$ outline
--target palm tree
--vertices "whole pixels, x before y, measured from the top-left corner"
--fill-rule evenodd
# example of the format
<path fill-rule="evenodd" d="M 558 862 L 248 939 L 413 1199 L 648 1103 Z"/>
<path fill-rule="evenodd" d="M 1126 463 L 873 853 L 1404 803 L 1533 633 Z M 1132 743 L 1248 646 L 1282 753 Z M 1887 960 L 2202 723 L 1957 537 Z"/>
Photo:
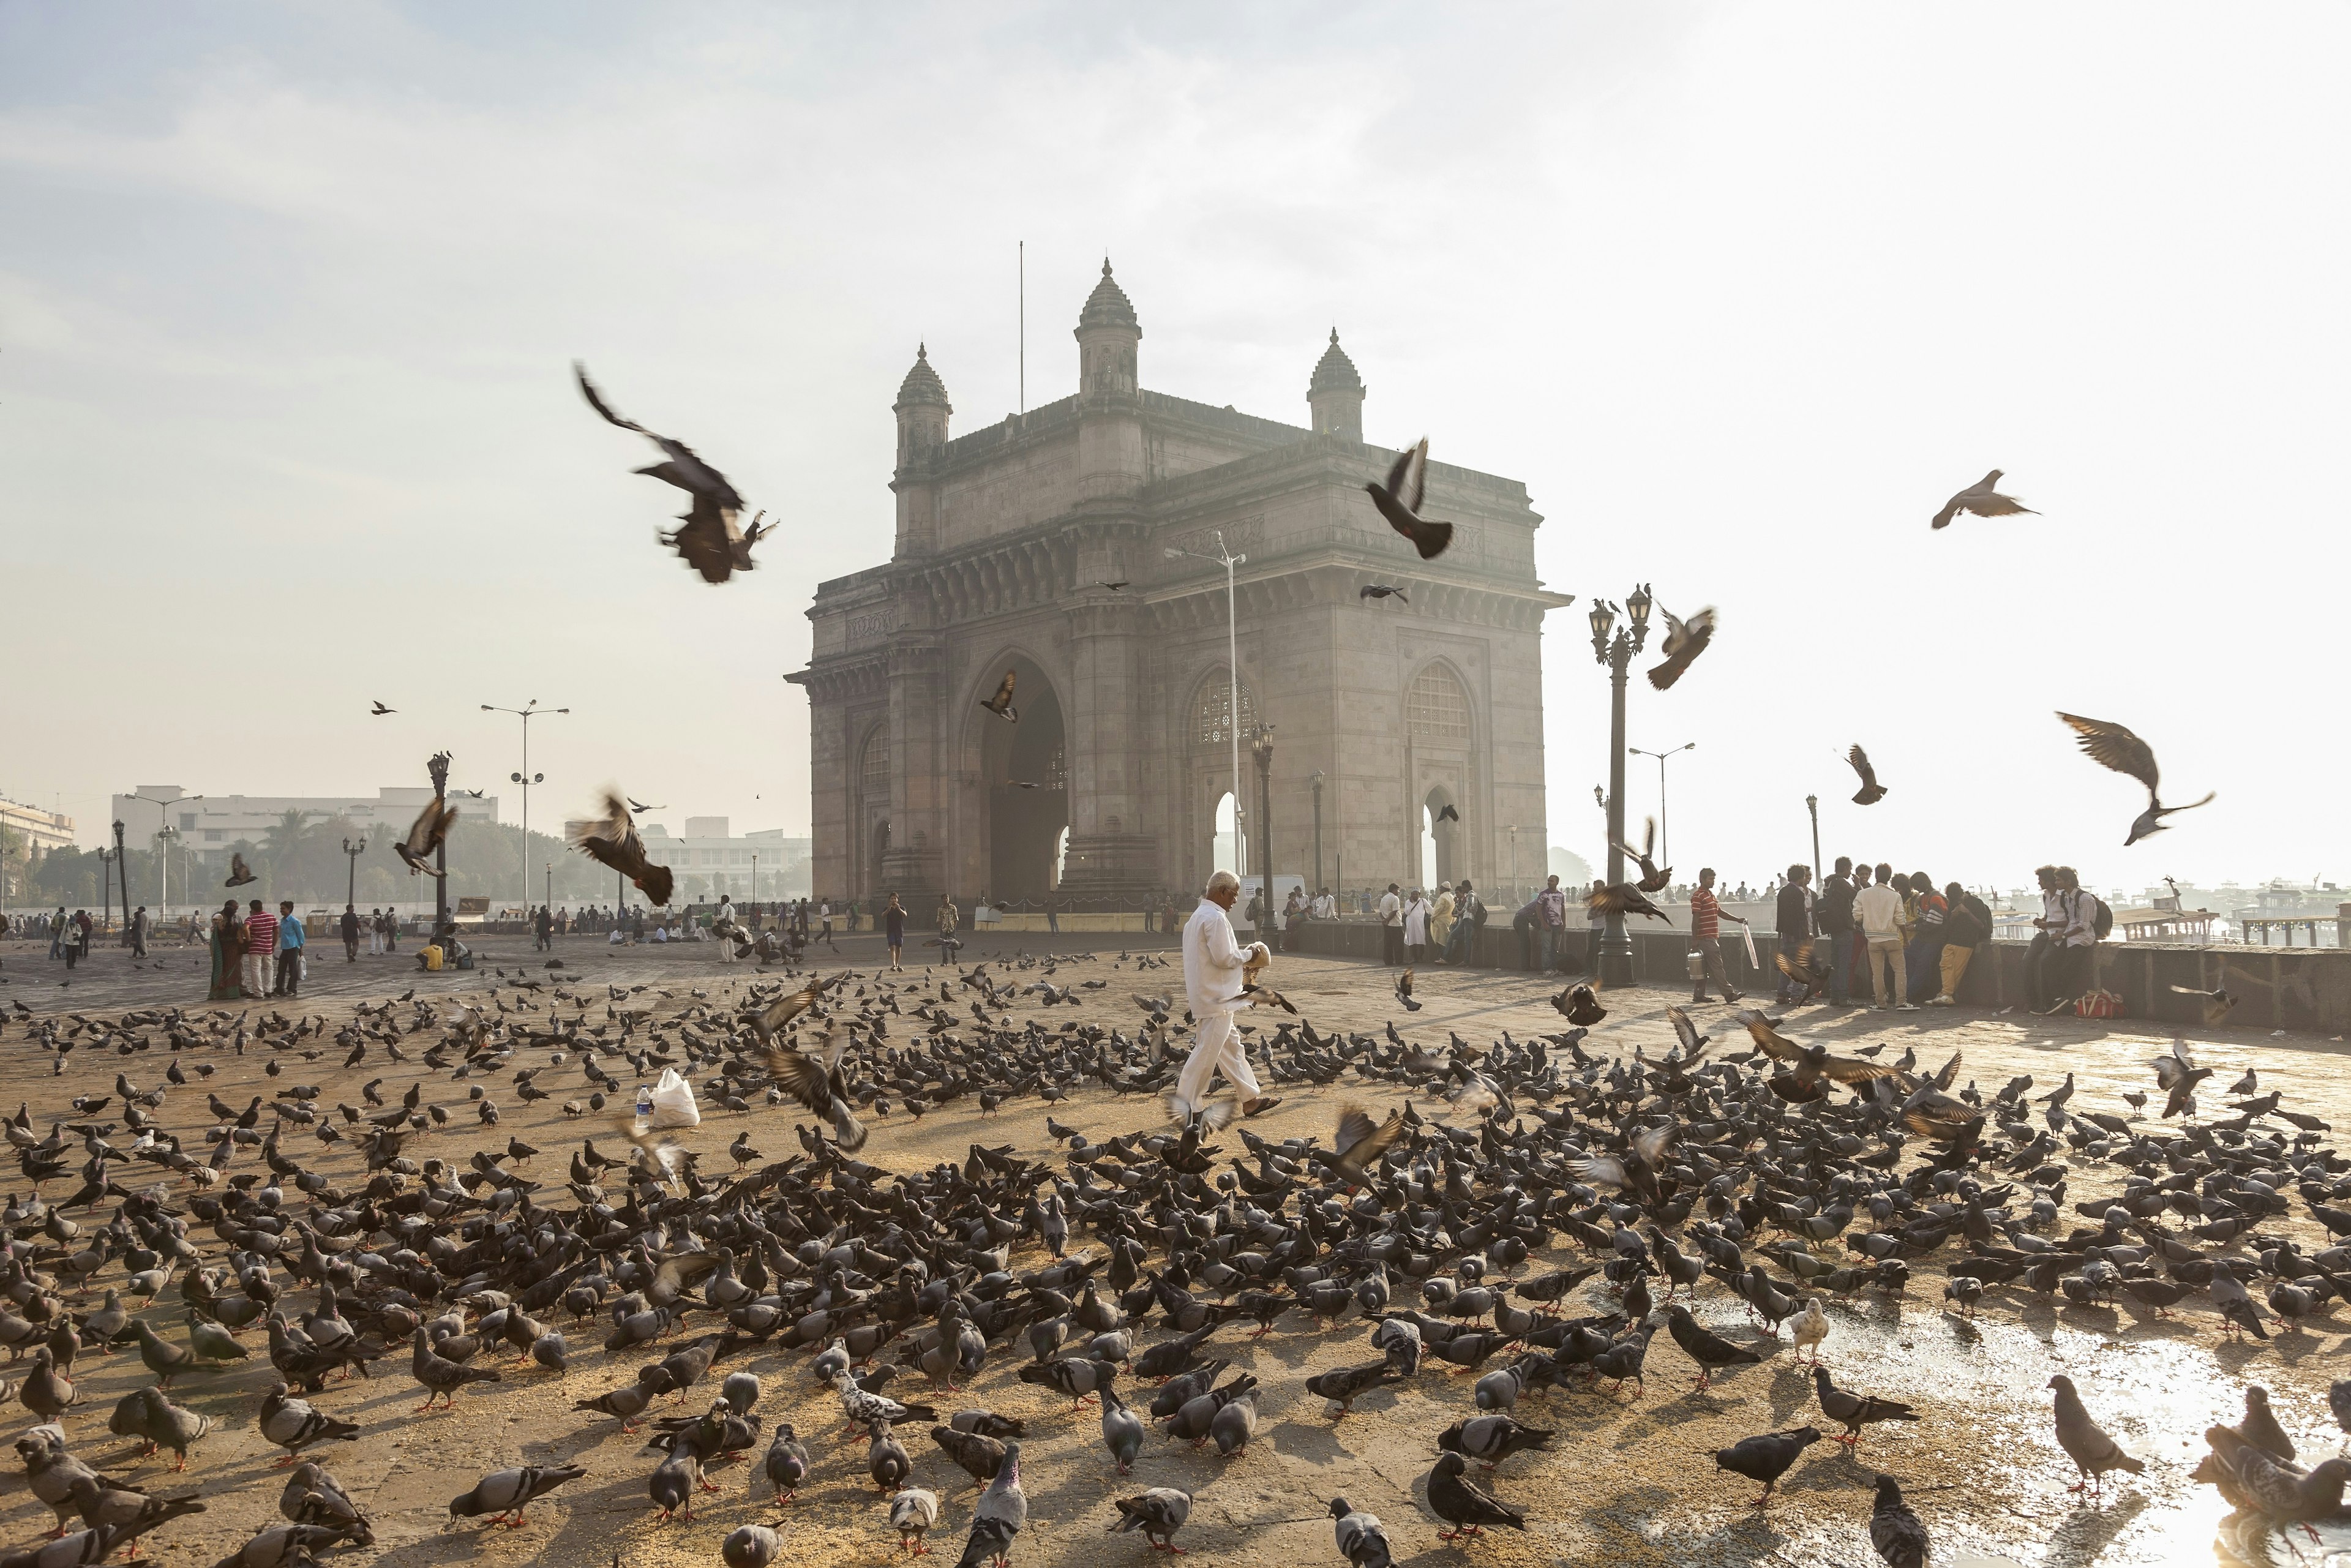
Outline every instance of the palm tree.
<path fill-rule="evenodd" d="M 266 863 L 254 869 L 263 872 L 272 891 L 283 897 L 307 896 L 312 892 L 304 874 L 303 858 L 316 834 L 303 810 L 289 809 L 270 828 L 261 852 Z"/>

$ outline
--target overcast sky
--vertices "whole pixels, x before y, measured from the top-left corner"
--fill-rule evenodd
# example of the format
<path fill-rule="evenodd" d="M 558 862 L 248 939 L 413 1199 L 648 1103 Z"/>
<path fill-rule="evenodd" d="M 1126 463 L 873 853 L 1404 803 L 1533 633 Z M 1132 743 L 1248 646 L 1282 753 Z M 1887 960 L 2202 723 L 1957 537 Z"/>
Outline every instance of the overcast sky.
<path fill-rule="evenodd" d="M 1074 316 L 1107 251 L 1141 318 L 1145 385 L 1300 423 L 1308 374 L 1333 322 L 1368 383 L 1366 435 L 1527 482 L 1545 581 L 1580 601 L 1550 620 L 1545 658 L 1552 841 L 1596 856 L 1607 700 L 1583 614 L 1646 577 L 1675 611 L 1719 606 L 1718 643 L 1672 694 L 1633 693 L 1635 745 L 1700 744 L 1672 765 L 1674 859 L 1754 879 L 1809 852 L 1802 797 L 1822 795 L 1823 848 L 2006 886 L 2056 858 L 2099 884 L 2351 873 L 2328 794 L 2344 778 L 2341 460 L 2346 419 L 2346 17 L 2341 6 L 1023 6 L 0 4 L 0 793 L 72 812 L 94 843 L 110 791 L 165 781 L 212 793 L 372 793 L 450 747 L 459 780 L 514 797 L 515 726 L 479 704 L 570 706 L 533 728 L 538 822 L 577 810 L 608 779 L 671 810 L 805 831 L 808 725 L 797 688 L 813 585 L 889 555 L 893 394 L 923 340 L 967 432 L 1016 405 L 1015 242 L 1027 240 L 1030 403 L 1075 390 Z M 622 411 L 692 442 L 783 524 L 751 576 L 713 590 L 653 544 L 673 494 L 626 471 L 651 455 L 588 414 L 566 377 L 584 357 Z M 2147 844 L 2121 847 L 2141 792 L 2073 752 L 2056 707 L 2127 723 L 2157 747 L 2170 799 L 2220 798 Z M 2040 516 L 1926 528 L 1944 497 L 1997 465 Z M 1865 813 L 1840 754 L 1859 739 L 1893 792 Z M 1654 801 L 1655 766 L 1636 758 L 1627 800 Z"/>

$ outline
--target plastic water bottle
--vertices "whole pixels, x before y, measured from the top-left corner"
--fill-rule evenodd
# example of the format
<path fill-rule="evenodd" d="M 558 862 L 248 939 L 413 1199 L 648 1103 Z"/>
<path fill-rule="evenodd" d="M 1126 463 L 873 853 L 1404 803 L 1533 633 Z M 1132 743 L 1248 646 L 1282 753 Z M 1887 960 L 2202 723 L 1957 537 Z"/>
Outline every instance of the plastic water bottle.
<path fill-rule="evenodd" d="M 639 1119 L 650 1119 L 653 1107 L 650 1089 L 646 1084 L 641 1082 L 637 1087 L 636 1101 L 636 1114 Z"/>

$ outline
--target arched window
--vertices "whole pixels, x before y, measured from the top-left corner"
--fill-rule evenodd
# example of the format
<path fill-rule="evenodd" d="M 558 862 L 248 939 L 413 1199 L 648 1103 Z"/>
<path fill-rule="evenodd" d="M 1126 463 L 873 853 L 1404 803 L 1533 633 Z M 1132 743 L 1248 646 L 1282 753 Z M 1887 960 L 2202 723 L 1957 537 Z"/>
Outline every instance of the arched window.
<path fill-rule="evenodd" d="M 887 725 L 877 725 L 865 744 L 859 771 L 860 792 L 869 800 L 886 799 L 890 790 L 891 751 Z"/>
<path fill-rule="evenodd" d="M 1231 682 L 1221 673 L 1203 683 L 1196 706 L 1193 727 L 1195 743 L 1203 747 L 1228 747 L 1231 741 Z M 1252 692 L 1244 685 L 1240 689 L 1240 737 L 1248 740 L 1259 724 L 1259 716 Z"/>
<path fill-rule="evenodd" d="M 1470 713 L 1468 699 L 1458 678 L 1442 664 L 1431 664 L 1414 679 L 1407 692 L 1406 713 L 1408 730 L 1414 739 L 1466 746 L 1471 736 Z"/>

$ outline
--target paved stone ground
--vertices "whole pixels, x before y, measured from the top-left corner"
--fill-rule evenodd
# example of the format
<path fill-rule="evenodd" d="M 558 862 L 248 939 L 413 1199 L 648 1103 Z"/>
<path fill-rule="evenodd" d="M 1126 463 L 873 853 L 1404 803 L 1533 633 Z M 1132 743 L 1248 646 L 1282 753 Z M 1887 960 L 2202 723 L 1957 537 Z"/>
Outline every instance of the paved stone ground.
<path fill-rule="evenodd" d="M 1529 1531 L 1450 1548 L 1418 1499 L 1437 1432 L 1469 1408 L 1468 1381 L 1428 1373 L 1414 1385 L 1368 1397 L 1335 1428 L 1300 1385 L 1306 1374 L 1367 1355 L 1361 1324 L 1213 1342 L 1266 1385 L 1258 1443 L 1229 1463 L 1153 1440 L 1131 1479 L 1113 1475 L 1093 1417 L 1012 1378 L 1017 1357 L 998 1351 L 972 1390 L 936 1398 L 943 1409 L 984 1405 L 1031 1423 L 1023 1468 L 1032 1521 L 1014 1552 L 1020 1568 L 1144 1560 L 1136 1537 L 1104 1535 L 1113 1497 L 1162 1483 L 1198 1498 L 1183 1542 L 1211 1562 L 1336 1563 L 1323 1504 L 1339 1492 L 1387 1521 L 1399 1561 L 1866 1564 L 1870 1478 L 1879 1467 L 1905 1480 L 1947 1563 L 1991 1555 L 2037 1564 L 2211 1561 L 2221 1505 L 2187 1478 L 2203 1426 L 2238 1414 L 2246 1381 L 2265 1383 L 2286 1426 L 2321 1456 L 2336 1450 L 2325 1389 L 2351 1365 L 2351 1312 L 2251 1348 L 2224 1344 L 2208 1311 L 2158 1322 L 2131 1304 L 2094 1312 L 1994 1291 L 1972 1322 L 1941 1311 L 1942 1270 L 1928 1265 L 1902 1299 L 1861 1296 L 1829 1308 L 1836 1327 L 1823 1352 L 1842 1385 L 1917 1402 L 1920 1424 L 1870 1431 L 1857 1460 L 1821 1444 L 1789 1475 L 1767 1516 L 1745 1507 L 1750 1484 L 1712 1471 L 1714 1448 L 1814 1417 L 1810 1385 L 1784 1348 L 1697 1393 L 1687 1360 L 1660 1333 L 1644 1396 L 1560 1391 L 1521 1405 L 1523 1419 L 1559 1429 L 1552 1453 L 1514 1457 L 1496 1484 L 1531 1511 Z M 768 1381 L 759 1416 L 793 1420 L 819 1455 L 813 1482 L 781 1513 L 736 1466 L 688 1525 L 655 1526 L 643 1485 L 653 1462 L 608 1421 L 570 1407 L 630 1378 L 639 1357 L 602 1355 L 597 1326 L 581 1324 L 567 1377 L 530 1370 L 461 1394 L 455 1413 L 420 1417 L 403 1353 L 381 1363 L 376 1381 L 331 1385 L 317 1403 L 367 1430 L 320 1457 L 379 1518 L 379 1546 L 342 1556 L 386 1563 L 708 1563 L 735 1523 L 786 1518 L 789 1563 L 882 1561 L 893 1545 L 856 1443 L 836 1446 L 837 1401 L 808 1377 L 803 1354 L 758 1353 L 745 1363 Z M 200 951 L 162 948 L 143 967 L 106 950 L 71 979 L 31 944 L 0 946 L 0 1064 L 37 1120 L 125 1071 L 141 1087 L 162 1079 L 158 1055 L 77 1052 L 65 1077 L 51 1077 L 13 1005 L 104 1019 L 127 1007 L 174 1004 L 225 1023 L 269 1005 L 338 1020 L 362 997 L 465 995 L 485 1005 L 522 1001 L 496 972 L 539 974 L 542 960 L 521 938 L 486 944 L 475 973 L 422 976 L 407 954 L 347 965 L 325 946 L 300 1002 L 205 1007 Z M 181 1479 L 106 1434 L 106 1412 L 144 1377 L 134 1354 L 85 1355 L 82 1405 L 68 1419 L 76 1451 L 149 1482 L 201 1488 L 212 1509 L 159 1532 L 161 1561 L 210 1563 L 274 1518 L 282 1475 L 252 1425 L 267 1364 L 181 1381 L 174 1394 L 221 1420 Z M 1842 1050 L 1880 1040 L 1934 1062 L 1956 1047 L 1987 1092 L 2021 1071 L 2049 1085 L 2074 1070 L 2077 1108 L 2118 1112 L 2168 1038 L 2130 1028 L 1935 1010 L 1903 1015 L 1807 1009 L 1787 1030 Z M 546 1150 L 540 1179 L 559 1184 L 564 1153 L 601 1124 L 566 1121 L 567 1073 L 542 1075 L 558 1098 L 528 1107 L 500 1097 L 504 1125 L 481 1133 L 449 1079 L 375 1061 L 344 1073 L 335 1054 L 281 1061 L 331 1104 L 381 1072 L 389 1097 L 423 1076 L 427 1097 L 461 1113 L 419 1149 L 454 1161 L 515 1134 Z M 1417 976 L 1424 1012 L 1396 1019 L 1406 1037 L 1432 1044 L 1552 1030 L 1545 988 L 1521 977 L 1430 970 Z M 2294 1105 L 2351 1125 L 2340 1042 L 2220 1028 L 2196 1041 L 2223 1084 L 2250 1065 Z M 639 1004 L 701 990 L 722 1001 L 755 975 L 701 945 L 618 949 L 572 937 L 558 950 L 601 1007 L 600 985 L 644 986 Z M 880 1122 L 862 1157 L 893 1169 L 917 1170 L 982 1140 L 1053 1157 L 1034 1103 L 985 1118 L 972 1105 Z M 2055 1369 L 2073 1375 L 2095 1414 L 2149 1464 L 2091 1507 L 2067 1494 L 2072 1470 L 2053 1447 L 2044 1383 Z M 525 1460 L 574 1460 L 590 1470 L 515 1531 L 447 1526 L 444 1503 L 485 1469 Z M 1273 978 L 1323 1029 L 1378 1030 L 1395 1013 L 1385 972 L 1359 963 L 1282 958 Z M 999 951 L 1096 956 L 1061 972 L 1110 980 L 1082 1010 L 1126 1025 L 1134 990 L 1165 990 L 1169 973 L 1137 976 L 1114 942 L 1007 937 Z M 1671 1043 L 1664 990 L 1619 992 L 1586 1049 L 1659 1053 Z M 907 1433 L 918 1481 L 951 1497 L 936 1540 L 951 1554 L 967 1529 L 971 1494 L 916 1427 Z M 1329 1136 L 1345 1086 L 1292 1087 L 1259 1131 Z M 1100 1138 L 1147 1124 L 1151 1108 L 1090 1091 L 1058 1108 L 1058 1118 Z M 261 1056 L 197 1051 L 217 1070 L 204 1087 L 232 1101 L 274 1091 Z M 159 1119 L 197 1147 L 211 1119 L 196 1088 L 173 1093 Z M 23 1545 L 47 1522 L 21 1488 L 0 1509 L 0 1544 Z M 745 1119 L 718 1112 L 688 1139 L 716 1171 Z M 751 1135 L 771 1159 L 794 1147 L 791 1108 L 752 1113 Z M 1733 1298 L 1707 1281 L 1698 1315 L 1739 1339 L 1753 1338 Z M 357 1159 L 290 1136 L 305 1162 L 348 1179 Z M 879 940 L 857 936 L 820 962 L 872 966 Z M 2110 1174 L 2084 1164 L 2069 1197 L 2107 1190 Z M 2317 1228 L 2299 1217 L 2278 1227 L 2315 1247 Z M 182 1333 L 168 1292 L 150 1315 Z M 31 1424 L 13 1404 L 2 1427 Z"/>

